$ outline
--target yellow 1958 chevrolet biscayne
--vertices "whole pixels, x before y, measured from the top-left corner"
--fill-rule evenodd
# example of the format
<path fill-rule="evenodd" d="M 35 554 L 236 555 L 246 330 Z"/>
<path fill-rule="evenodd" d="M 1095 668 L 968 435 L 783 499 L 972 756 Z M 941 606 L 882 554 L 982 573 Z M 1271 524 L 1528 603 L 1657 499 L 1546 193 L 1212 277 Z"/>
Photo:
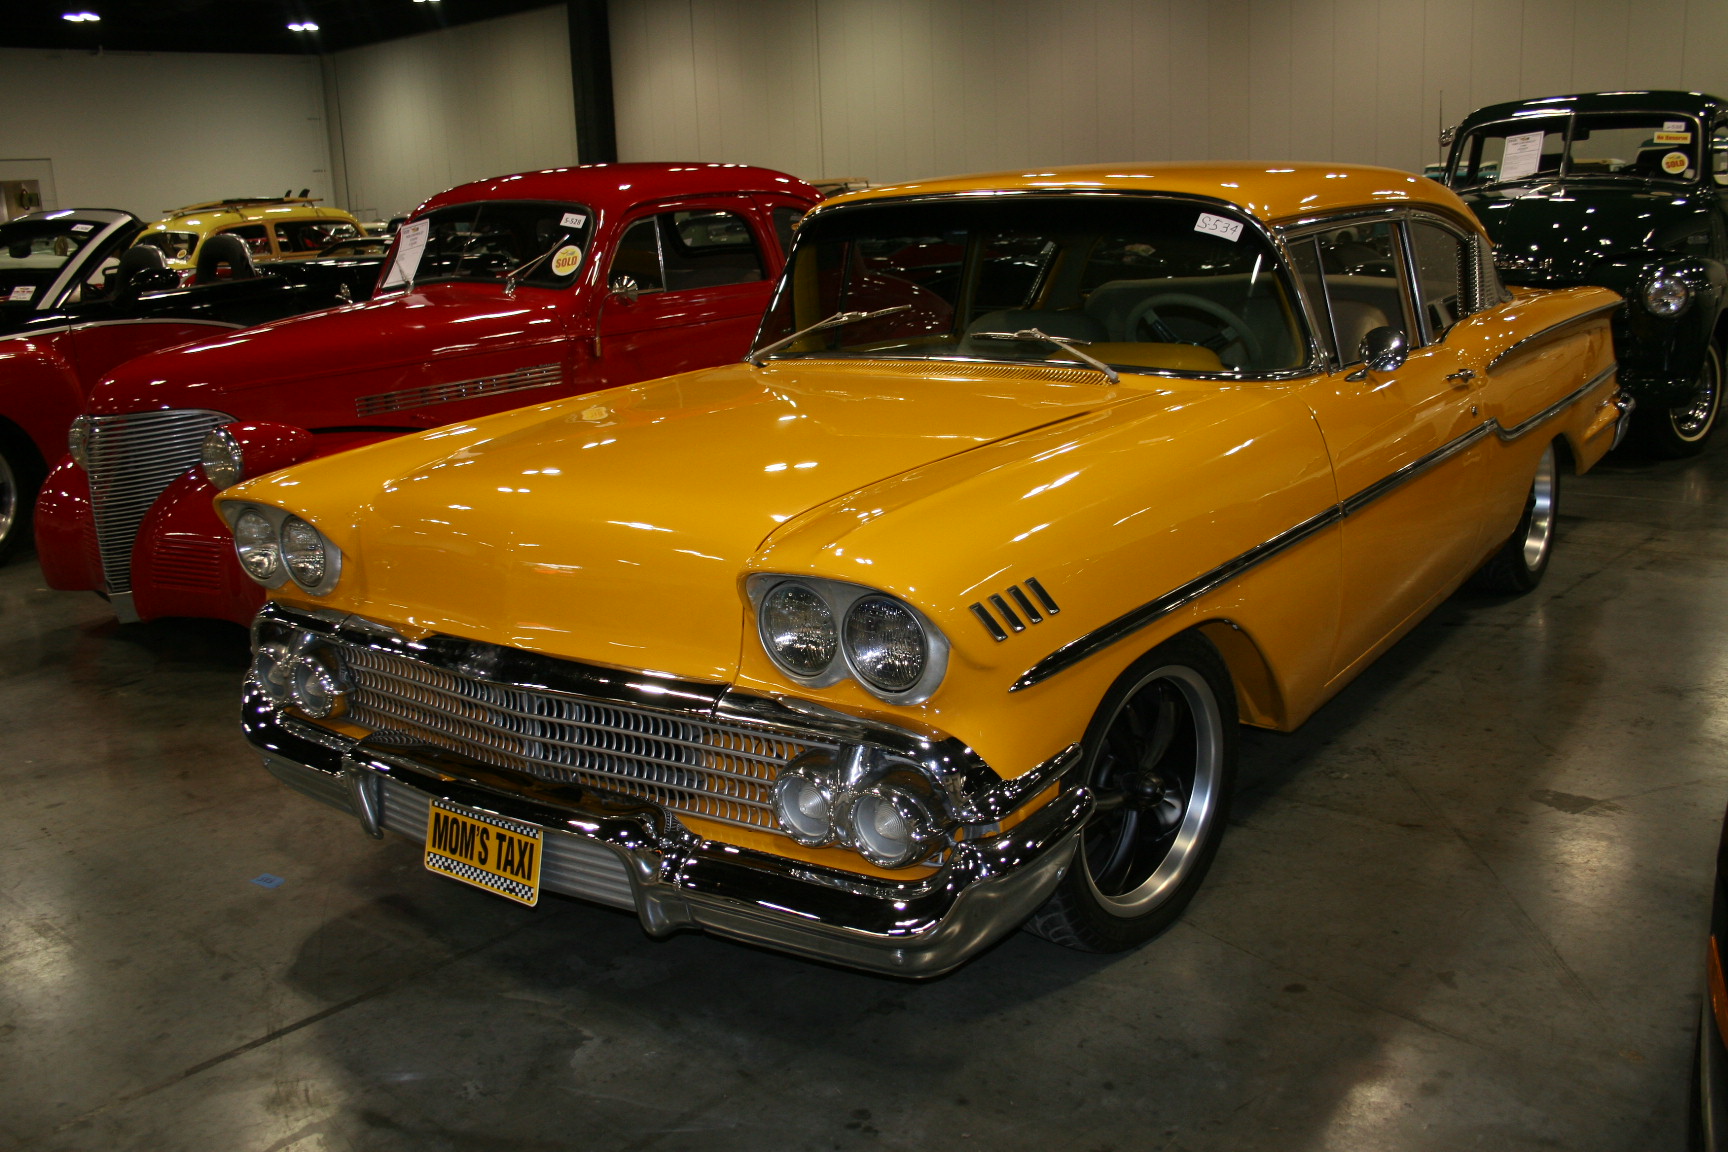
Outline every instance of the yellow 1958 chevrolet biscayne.
<path fill-rule="evenodd" d="M 1620 298 L 1600 288 L 1509 292 L 1497 280 L 1485 235 L 1454 195 L 1426 179 L 1367 167 L 1152 164 L 923 181 L 839 197 L 808 215 L 753 350 L 742 363 L 548 403 L 303 464 L 232 487 L 219 498 L 245 569 L 273 592 L 257 624 L 243 726 L 270 770 L 295 788 L 353 813 L 368 831 L 424 839 L 427 867 L 528 904 L 550 890 L 634 910 L 656 936 L 690 926 L 862 968 L 917 976 L 945 972 L 1019 925 L 1084 950 L 1132 947 L 1170 923 L 1196 891 L 1225 826 L 1239 724 L 1292 729 L 1465 580 L 1510 593 L 1534 587 L 1551 555 L 1561 473 L 1593 465 L 1622 424 L 1608 322 Z"/>

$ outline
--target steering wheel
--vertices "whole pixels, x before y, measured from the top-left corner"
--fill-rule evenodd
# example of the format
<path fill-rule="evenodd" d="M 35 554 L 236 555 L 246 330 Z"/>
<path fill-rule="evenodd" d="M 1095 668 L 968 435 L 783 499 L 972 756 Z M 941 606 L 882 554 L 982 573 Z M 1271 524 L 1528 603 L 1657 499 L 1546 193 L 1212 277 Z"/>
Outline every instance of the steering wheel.
<path fill-rule="evenodd" d="M 1131 309 L 1125 325 L 1127 339 L 1134 340 L 1144 324 L 1147 331 L 1160 342 L 1179 344 L 1197 344 L 1219 352 L 1240 343 L 1249 361 L 1258 361 L 1264 354 L 1263 343 L 1244 319 L 1220 305 L 1204 297 L 1187 293 L 1167 293 L 1144 298 Z M 1183 340 L 1156 311 L 1161 306 L 1180 306 L 1203 312 L 1223 325 L 1212 337 L 1202 341 Z"/>

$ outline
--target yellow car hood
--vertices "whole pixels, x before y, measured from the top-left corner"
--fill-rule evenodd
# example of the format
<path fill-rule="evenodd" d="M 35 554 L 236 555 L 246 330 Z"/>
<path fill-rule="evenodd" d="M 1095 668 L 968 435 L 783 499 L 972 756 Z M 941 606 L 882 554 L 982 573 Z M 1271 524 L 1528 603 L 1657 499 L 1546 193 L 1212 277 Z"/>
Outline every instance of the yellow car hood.
<path fill-rule="evenodd" d="M 845 365 L 831 361 L 729 366 L 573 398 L 379 444 L 263 477 L 223 494 L 287 507 L 321 527 L 345 553 L 344 577 L 325 604 L 403 625 L 580 659 L 701 679 L 730 680 L 736 671 L 745 607 L 740 590 L 747 563 L 779 525 L 818 505 L 931 461 L 1091 411 L 1146 390 L 1129 379 L 1113 388 L 1091 370 L 965 364 Z"/>

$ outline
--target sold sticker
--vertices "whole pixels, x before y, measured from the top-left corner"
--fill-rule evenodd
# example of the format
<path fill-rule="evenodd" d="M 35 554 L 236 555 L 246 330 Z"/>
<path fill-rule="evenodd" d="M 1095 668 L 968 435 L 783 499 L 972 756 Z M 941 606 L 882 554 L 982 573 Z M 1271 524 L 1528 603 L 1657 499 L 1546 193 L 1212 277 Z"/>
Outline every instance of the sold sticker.
<path fill-rule="evenodd" d="M 559 249 L 552 258 L 551 265 L 554 274 L 561 277 L 573 274 L 580 265 L 583 253 L 579 247 L 574 245 L 568 245 Z"/>
<path fill-rule="evenodd" d="M 1685 153 L 1676 151 L 1665 154 L 1661 162 L 1663 171 L 1672 175 L 1678 175 L 1689 167 L 1689 156 Z"/>
<path fill-rule="evenodd" d="M 1239 240 L 1244 227 L 1241 222 L 1208 213 L 1200 213 L 1195 226 L 1195 231 L 1218 236 L 1234 242 Z"/>

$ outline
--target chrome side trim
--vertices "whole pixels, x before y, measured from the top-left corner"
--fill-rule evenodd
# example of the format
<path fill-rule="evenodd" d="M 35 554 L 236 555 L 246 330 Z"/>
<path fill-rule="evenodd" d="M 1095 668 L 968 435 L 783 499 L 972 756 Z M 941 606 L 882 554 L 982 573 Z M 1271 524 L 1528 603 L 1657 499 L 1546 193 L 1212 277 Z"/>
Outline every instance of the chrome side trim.
<path fill-rule="evenodd" d="M 1542 424 L 1556 416 L 1566 408 L 1577 402 L 1617 372 L 1617 363 L 1612 363 L 1579 388 L 1554 404 L 1509 429 L 1503 429 L 1495 419 L 1488 421 L 1502 442 L 1510 442 L 1526 435 Z"/>
<path fill-rule="evenodd" d="M 1609 313 L 1616 311 L 1622 306 L 1622 301 L 1604 304 L 1551 325 L 1517 341 L 1499 353 L 1487 364 L 1486 373 L 1492 374 L 1507 362 L 1531 351 L 1536 347 Z"/>
<path fill-rule="evenodd" d="M 158 317 L 121 320 L 93 321 L 44 327 L 21 332 L 0 335 L 0 342 L 36 338 L 89 328 L 130 325 L 161 324 L 208 326 L 226 329 L 239 329 L 247 326 L 237 323 L 188 318 Z"/>
<path fill-rule="evenodd" d="M 1615 373 L 1618 365 L 1612 364 L 1561 400 L 1510 429 L 1504 429 L 1493 416 L 1459 436 L 1308 519 L 1169 592 L 1072 641 L 1043 658 L 1011 685 L 1009 692 L 1021 691 L 1048 679 L 1229 582 L 1325 528 L 1340 522 L 1491 434 L 1508 443 L 1523 437 L 1583 398 Z"/>
<path fill-rule="evenodd" d="M 550 363 L 524 368 L 493 376 L 399 390 L 356 398 L 355 405 L 357 415 L 364 417 L 412 408 L 553 386 L 563 382 L 562 364 Z"/>

